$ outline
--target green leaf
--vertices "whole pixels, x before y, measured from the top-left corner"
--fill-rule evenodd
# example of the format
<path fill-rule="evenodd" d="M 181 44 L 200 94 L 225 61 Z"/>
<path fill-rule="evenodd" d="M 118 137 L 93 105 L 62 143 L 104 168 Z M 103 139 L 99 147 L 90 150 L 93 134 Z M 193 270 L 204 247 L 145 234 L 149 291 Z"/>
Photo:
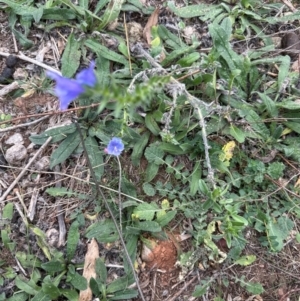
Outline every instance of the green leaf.
<path fill-rule="evenodd" d="M 38 293 L 38 287 L 33 281 L 29 281 L 25 282 L 20 276 L 17 276 L 15 279 L 15 284 L 21 291 L 25 292 L 30 295 L 34 295 Z"/>
<path fill-rule="evenodd" d="M 173 210 L 169 211 L 162 215 L 158 215 L 156 220 L 161 227 L 163 227 L 167 225 L 173 220 L 177 213 L 177 211 L 176 210 Z"/>
<path fill-rule="evenodd" d="M 76 272 L 73 276 L 73 277 L 70 282 L 74 287 L 76 289 L 81 290 L 85 290 L 87 287 L 88 286 L 86 278 L 82 276 Z"/>
<path fill-rule="evenodd" d="M 254 255 L 246 255 L 239 258 L 239 259 L 234 262 L 234 264 L 238 264 L 243 266 L 247 266 L 252 264 L 256 259 L 256 256 Z"/>
<path fill-rule="evenodd" d="M 158 136 L 160 132 L 160 129 L 155 120 L 151 114 L 147 114 L 145 118 L 145 124 L 146 126 L 153 135 Z"/>
<path fill-rule="evenodd" d="M 143 190 L 147 196 L 154 196 L 156 192 L 156 189 L 149 183 L 144 183 L 143 186 Z"/>
<path fill-rule="evenodd" d="M 250 123 L 250 125 L 257 135 L 258 135 L 263 139 L 265 140 L 269 138 L 270 136 L 270 132 L 268 128 L 265 125 L 262 119 L 256 112 L 252 110 L 248 110 L 246 116 L 245 115 L 246 120 Z"/>
<path fill-rule="evenodd" d="M 76 127 L 75 124 L 68 124 L 70 125 L 59 126 L 45 131 L 44 133 L 37 135 L 30 136 L 29 139 L 35 144 L 39 145 L 43 145 L 49 137 L 53 137 L 50 143 L 55 143 L 60 141 L 64 139 L 68 136 L 68 134 L 74 133 L 76 131 Z"/>
<path fill-rule="evenodd" d="M 29 301 L 50 301 L 54 299 L 50 298 L 50 296 L 49 296 L 42 290 L 41 290 Z M 16 301 L 14 298 L 13 301 Z"/>
<path fill-rule="evenodd" d="M 95 175 L 98 181 L 100 181 L 102 176 L 104 172 L 103 157 L 102 152 L 99 150 L 99 146 L 95 138 L 89 136 L 89 137 L 86 138 L 85 143 L 85 144 L 89 159 L 93 168 Z"/>
<path fill-rule="evenodd" d="M 13 295 L 12 297 L 8 298 L 7 299 L 4 295 L 4 298 L 0 300 L 3 301 L 1 300 L 5 301 L 24 301 L 28 300 L 28 294 L 24 292 L 18 292 L 18 293 Z M 41 301 L 51 301 L 50 297 L 48 300 L 44 300 L 44 299 Z M 39 301 L 42 299 L 36 300 L 30 299 L 33 301 Z"/>
<path fill-rule="evenodd" d="M 107 59 L 99 55 L 97 59 L 96 58 L 96 63 L 97 69 L 95 70 L 97 77 L 98 81 L 98 85 L 104 87 L 109 85 L 110 77 L 110 61 Z"/>
<path fill-rule="evenodd" d="M 107 291 L 106 289 L 107 294 L 109 294 L 114 293 L 118 291 L 122 291 L 132 284 L 133 282 L 134 284 L 134 277 L 131 275 L 126 275 L 117 279 L 111 283 L 107 286 Z"/>
<path fill-rule="evenodd" d="M 112 61 L 117 62 L 126 66 L 127 68 L 129 65 L 127 59 L 123 58 L 125 57 L 121 55 L 102 45 L 96 41 L 92 39 L 87 39 L 85 42 L 85 46 L 86 46 L 99 55 L 107 59 Z"/>
<path fill-rule="evenodd" d="M 295 122 L 289 121 L 291 122 L 284 122 L 283 124 L 293 131 L 297 133 L 298 134 L 300 134 L 300 123 L 296 122 Z"/>
<path fill-rule="evenodd" d="M 193 197 L 198 191 L 199 187 L 199 180 L 201 179 L 202 173 L 200 166 L 200 162 L 198 161 L 195 165 L 192 174 L 190 184 L 190 193 Z"/>
<path fill-rule="evenodd" d="M 164 163 L 163 159 L 164 155 L 164 151 L 159 148 L 157 144 L 152 144 L 146 148 L 145 152 L 145 156 L 149 163 L 153 163 L 157 165 L 160 165 Z"/>
<path fill-rule="evenodd" d="M 147 166 L 146 170 L 145 171 L 145 181 L 148 182 L 152 181 L 157 174 L 159 170 L 159 165 L 154 164 L 150 164 L 150 162 Z"/>
<path fill-rule="evenodd" d="M 290 56 L 286 55 L 287 56 L 281 56 L 281 63 L 279 69 L 277 80 L 278 84 L 278 89 L 277 87 L 279 94 L 283 87 L 282 86 L 287 78 L 289 74 L 290 64 Z M 271 116 L 274 117 L 276 116 Z"/>
<path fill-rule="evenodd" d="M 175 155 L 181 155 L 189 153 L 191 151 L 192 147 L 189 143 L 187 143 L 183 145 L 175 145 L 170 143 L 164 142 L 163 141 L 160 145 L 160 148 L 164 151 L 170 154 Z"/>
<path fill-rule="evenodd" d="M 143 231 L 150 232 L 160 232 L 162 229 L 158 223 L 154 221 L 147 221 L 143 222 L 139 222 L 135 224 L 135 227 Z"/>
<path fill-rule="evenodd" d="M 11 201 L 11 203 L 7 203 L 4 207 L 2 213 L 2 219 L 4 219 L 11 220 L 13 216 L 13 209 L 14 205 Z"/>
<path fill-rule="evenodd" d="M 198 52 L 192 52 L 194 53 L 190 53 L 186 55 L 178 61 L 178 64 L 183 67 L 188 67 L 190 66 L 200 58 L 200 53 Z"/>
<path fill-rule="evenodd" d="M 137 251 L 138 239 L 138 235 L 128 234 L 126 236 L 126 248 L 131 259 L 131 263 L 132 261 L 133 263 L 136 261 Z M 124 266 L 124 270 L 126 274 L 130 274 L 132 272 L 130 264 L 129 264 L 127 259 L 126 259 L 123 264 Z M 123 251 L 123 258 L 126 258 L 125 251 Z"/>
<path fill-rule="evenodd" d="M 80 63 L 81 53 L 80 49 L 81 43 L 75 37 L 73 33 L 71 33 L 68 38 L 66 46 L 63 54 L 61 60 L 61 64 L 62 64 L 61 69 L 62 75 L 65 77 L 69 77 L 70 79 L 74 75 L 78 68 Z"/>
<path fill-rule="evenodd" d="M 43 269 L 47 272 L 51 274 L 54 273 L 58 273 L 64 271 L 66 267 L 64 263 L 61 262 L 56 260 L 54 260 L 44 263 L 41 264 L 42 269 Z"/>
<path fill-rule="evenodd" d="M 78 293 L 73 289 L 64 289 L 60 288 L 60 291 L 62 295 L 66 297 L 69 301 L 77 301 L 79 297 Z"/>
<path fill-rule="evenodd" d="M 69 197 L 74 195 L 74 192 L 69 190 L 65 187 L 51 187 L 46 189 L 46 193 L 54 197 L 58 197 L 69 196 Z"/>
<path fill-rule="evenodd" d="M 110 298 L 110 300 L 127 300 L 138 297 L 138 291 L 136 290 L 131 289 L 127 289 L 120 292 L 115 293 L 113 297 Z"/>
<path fill-rule="evenodd" d="M 145 132 L 134 145 L 131 156 L 132 163 L 134 166 L 138 166 L 140 162 L 140 160 L 143 154 L 143 152 L 149 140 L 150 134 L 149 132 Z"/>
<path fill-rule="evenodd" d="M 272 240 L 270 241 L 271 247 L 273 250 L 278 252 L 281 251 L 284 245 L 283 242 L 288 236 L 294 225 L 293 221 L 287 217 L 282 216 L 277 219 L 277 220 L 273 219 L 269 221 L 266 227 L 268 232 L 268 236 L 270 236 L 274 237 L 274 241 Z"/>
<path fill-rule="evenodd" d="M 237 222 L 242 224 L 246 226 L 248 225 L 248 222 L 245 218 L 233 213 L 231 213 L 231 217 Z"/>
<path fill-rule="evenodd" d="M 159 209 L 158 205 L 156 203 L 152 202 L 150 203 L 143 203 L 138 205 L 133 211 L 134 217 L 140 220 L 147 220 L 149 221 L 154 219 L 155 214 Z"/>
<path fill-rule="evenodd" d="M 107 279 L 107 270 L 103 260 L 101 258 L 97 258 L 96 260 L 95 271 L 96 269 L 96 274 L 100 279 L 102 283 L 106 283 Z"/>
<path fill-rule="evenodd" d="M 113 0 L 115 1 L 110 1 L 102 17 L 102 21 L 97 29 L 100 30 L 107 26 L 110 22 L 115 21 L 118 17 L 121 10 L 122 5 L 124 2 L 124 0 Z"/>
<path fill-rule="evenodd" d="M 203 280 L 201 285 L 198 285 L 196 286 L 194 291 L 192 295 L 194 297 L 200 297 L 204 295 L 207 291 L 209 287 L 209 282 Z"/>
<path fill-rule="evenodd" d="M 68 20 L 72 20 L 76 18 L 76 14 L 71 10 L 67 8 L 55 7 L 50 8 L 44 9 L 44 13 L 42 17 L 42 19 L 49 20 L 54 20 L 58 21 L 61 20 L 63 21 Z"/>
<path fill-rule="evenodd" d="M 239 143 L 244 143 L 246 137 L 246 133 L 242 130 L 235 126 L 236 125 L 231 124 L 230 127 L 230 135 L 234 137 Z"/>
<path fill-rule="evenodd" d="M 240 285 L 246 289 L 249 293 L 256 295 L 258 295 L 264 292 L 264 290 L 263 286 L 259 283 L 247 282 L 244 280 L 245 276 L 240 277 L 242 278 L 236 278 L 236 282 L 240 282 Z"/>
<path fill-rule="evenodd" d="M 220 25 L 212 24 L 209 25 L 209 32 L 210 32 L 214 42 L 214 47 L 217 53 L 222 56 L 224 60 L 228 66 L 231 71 L 235 71 L 238 67 L 242 65 L 242 58 L 232 50 L 232 47 L 229 42 L 232 30 L 232 23 L 229 17 L 224 19 Z M 240 81 L 242 77 L 237 77 L 236 80 Z"/>
<path fill-rule="evenodd" d="M 170 10 L 176 15 L 182 18 L 190 18 L 205 15 L 209 10 L 217 8 L 216 7 L 216 6 L 211 4 L 209 5 L 204 4 L 192 5 L 181 7 L 177 7 L 174 2 L 175 1 L 168 1 L 167 4 Z"/>
<path fill-rule="evenodd" d="M 257 92 L 257 93 L 260 97 L 265 105 L 270 117 L 277 117 L 278 115 L 278 110 L 275 103 L 269 96 L 264 93 Z"/>
<path fill-rule="evenodd" d="M 79 225 L 78 221 L 74 221 L 71 225 L 69 229 L 67 241 L 67 251 L 66 257 L 67 255 L 67 260 L 70 261 L 74 257 L 76 249 L 80 236 L 79 229 Z"/>
<path fill-rule="evenodd" d="M 79 0 L 79 5 L 83 8 L 87 10 L 89 5 L 89 0 Z"/>
<path fill-rule="evenodd" d="M 99 242 L 113 242 L 117 240 L 118 239 L 118 235 L 114 224 L 112 220 L 105 220 L 99 221 L 93 224 L 89 227 L 88 228 L 85 235 L 88 239 L 94 238 Z"/>
<path fill-rule="evenodd" d="M 204 180 L 199 180 L 199 188 L 201 193 L 206 196 L 210 196 L 211 193 L 210 192 L 207 185 Z"/>
<path fill-rule="evenodd" d="M 50 158 L 50 167 L 51 169 L 58 164 L 64 162 L 67 158 L 71 157 L 70 156 L 80 143 L 80 136 L 78 132 L 75 132 L 71 134 L 67 136 L 67 137 L 52 154 Z"/>
<path fill-rule="evenodd" d="M 60 296 L 60 292 L 58 288 L 52 283 L 49 282 L 45 283 L 43 281 L 42 286 L 42 288 L 43 292 L 51 298 L 51 300 L 55 300 Z"/>

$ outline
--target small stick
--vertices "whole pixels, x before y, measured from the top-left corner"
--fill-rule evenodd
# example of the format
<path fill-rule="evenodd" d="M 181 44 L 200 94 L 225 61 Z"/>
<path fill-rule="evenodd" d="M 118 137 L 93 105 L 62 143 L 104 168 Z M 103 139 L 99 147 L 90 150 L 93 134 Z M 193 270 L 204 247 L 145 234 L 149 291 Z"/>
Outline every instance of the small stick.
<path fill-rule="evenodd" d="M 33 221 L 35 215 L 37 199 L 39 191 L 35 186 L 32 193 L 32 195 L 29 207 L 27 212 L 27 216 L 31 222 L 32 221 Z"/>
<path fill-rule="evenodd" d="M 58 214 L 57 217 L 59 225 L 59 236 L 58 247 L 66 245 L 65 244 L 65 239 L 66 233 L 67 233 L 65 224 L 64 219 L 62 207 L 59 203 L 57 206 L 57 210 Z M 55 185 L 55 187 L 60 188 L 61 186 L 61 179 L 60 181 L 61 175 L 59 174 L 60 170 L 59 165 L 55 166 L 55 172 L 58 172 L 56 173 L 55 174 L 55 180 L 57 181 Z"/>
<path fill-rule="evenodd" d="M 18 50 L 17 42 L 15 36 L 15 35 L 12 31 L 13 44 L 14 44 L 15 51 L 17 54 Z"/>
<path fill-rule="evenodd" d="M 17 177 L 0 198 L 0 203 L 5 200 L 5 199 L 8 195 L 25 173 L 29 167 L 33 164 L 38 156 L 46 147 L 50 141 L 51 141 L 52 137 L 49 137 L 41 147 L 32 158 L 20 173 Z"/>
<path fill-rule="evenodd" d="M 53 68 L 45 64 L 34 59 L 28 57 L 21 52 L 20 51 L 18 55 L 13 55 L 20 59 L 34 64 L 41 67 L 45 69 L 56 73 L 60 75 L 61 75 L 61 72 L 56 69 Z M 8 57 L 8 56 L 12 54 L 0 51 L 0 56 Z"/>
<path fill-rule="evenodd" d="M 4 86 L 5 87 L 1 89 L 0 92 L 0 97 L 4 96 L 11 92 L 12 91 L 13 91 L 19 88 L 19 83 L 16 81 L 12 82 L 11 84 Z"/>
<path fill-rule="evenodd" d="M 17 189 L 16 188 L 15 192 L 20 202 L 21 203 L 26 214 L 28 213 L 27 210 L 26 206 L 22 197 Z"/>
<path fill-rule="evenodd" d="M 70 112 L 82 110 L 83 109 L 96 107 L 102 104 L 98 103 L 93 103 L 93 104 L 85 106 L 81 106 L 76 108 L 73 108 L 62 111 L 54 111 L 42 113 L 35 114 L 31 114 L 23 116 L 0 122 L 0 125 L 21 120 L 34 117 L 47 116 L 58 115 Z M 2 130 L 5 131 L 5 129 Z"/>
<path fill-rule="evenodd" d="M 289 0 L 281 0 L 292 12 L 296 12 L 297 10 Z"/>
<path fill-rule="evenodd" d="M 26 123 L 13 126 L 1 129 L 0 127 L 0 133 L 3 132 L 5 132 L 17 129 L 18 128 L 24 127 L 31 126 L 40 122 L 41 121 L 46 119 L 50 117 L 50 115 L 46 115 L 48 116 L 45 116 L 39 119 L 35 120 L 31 122 Z"/>
<path fill-rule="evenodd" d="M 188 286 L 192 284 L 197 278 L 197 276 L 194 276 L 189 282 L 185 283 L 183 287 L 175 294 L 170 298 L 166 300 L 168 301 L 172 301 L 176 300 L 176 298 L 182 294 L 184 290 L 186 290 Z"/>

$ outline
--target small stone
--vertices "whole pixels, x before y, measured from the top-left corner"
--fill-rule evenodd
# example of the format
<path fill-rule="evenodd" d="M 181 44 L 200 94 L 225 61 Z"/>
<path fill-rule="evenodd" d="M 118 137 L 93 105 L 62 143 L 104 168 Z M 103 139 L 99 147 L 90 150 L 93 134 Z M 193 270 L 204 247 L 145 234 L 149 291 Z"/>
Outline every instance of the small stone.
<path fill-rule="evenodd" d="M 15 66 L 17 63 L 17 57 L 13 55 L 9 55 L 6 59 L 6 66 L 10 68 L 16 67 Z"/>
<path fill-rule="evenodd" d="M 59 234 L 58 230 L 54 229 L 56 228 L 52 228 L 48 230 L 47 229 L 46 235 L 48 243 L 50 246 L 55 247 L 57 246 L 59 238 Z"/>
<path fill-rule="evenodd" d="M 24 160 L 25 159 L 27 155 L 27 151 L 25 147 L 21 144 L 16 144 L 14 145 L 8 149 L 7 150 L 5 154 L 5 158 L 9 164 L 14 165 L 18 165 L 20 161 Z"/>
<path fill-rule="evenodd" d="M 26 80 L 28 77 L 28 72 L 25 70 L 21 68 L 17 68 L 13 75 L 13 78 L 16 80 Z"/>
<path fill-rule="evenodd" d="M 24 142 L 22 135 L 19 133 L 15 133 L 6 140 L 5 143 L 9 145 L 19 144 L 23 144 Z"/>
<path fill-rule="evenodd" d="M 2 76 L 7 79 L 12 78 L 14 71 L 12 68 L 6 67 L 5 67 L 1 74 L 1 76 Z"/>
<path fill-rule="evenodd" d="M 49 169 L 50 163 L 50 158 L 47 156 L 45 156 L 41 158 L 35 163 L 35 168 L 40 171 L 41 171 L 45 170 L 44 171 Z"/>

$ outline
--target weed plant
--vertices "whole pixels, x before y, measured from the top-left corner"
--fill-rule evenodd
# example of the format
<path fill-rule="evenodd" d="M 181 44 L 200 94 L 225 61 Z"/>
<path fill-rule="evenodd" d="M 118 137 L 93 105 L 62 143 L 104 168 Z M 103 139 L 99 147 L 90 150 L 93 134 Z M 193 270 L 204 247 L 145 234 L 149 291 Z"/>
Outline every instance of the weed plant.
<path fill-rule="evenodd" d="M 76 111 L 76 122 L 51 129 L 29 138 L 34 143 L 41 146 L 52 136 L 51 144 L 56 146 L 50 157 L 50 170 L 62 163 L 71 164 L 74 152 L 86 156 L 93 178 L 90 182 L 91 195 L 87 196 L 78 191 L 52 187 L 45 191 L 53 197 L 73 195 L 88 199 L 93 195 L 97 213 L 111 212 L 111 217 L 99 220 L 86 227 L 86 222 L 79 212 L 74 212 L 69 230 L 65 254 L 49 247 L 41 230 L 24 219 L 27 229 L 33 232 L 47 260 L 43 263 L 31 253 L 15 252 L 16 242 L 10 240 L 13 204 L 9 203 L 4 207 L 1 239 L 6 249 L 13 254 L 30 275 L 27 279 L 18 274 L 4 261 L 0 261 L 0 267 L 5 272 L 0 278 L 2 284 L 9 279 L 14 279 L 16 291 L 10 296 L 0 294 L 0 300 L 58 300 L 63 297 L 69 300 L 78 300 L 78 291 L 87 289 L 87 281 L 77 270 L 77 265 L 72 262 L 81 234 L 88 239 L 94 238 L 100 243 L 113 243 L 122 238 L 128 257 L 124 256 L 124 275 L 109 283 L 103 259 L 97 260 L 96 268 L 97 276 L 90 283 L 93 294 L 102 300 L 125 300 L 138 296 L 138 291 L 130 287 L 136 281 L 134 265 L 139 241 L 144 233 L 163 237 L 177 219 L 190 219 L 192 226 L 193 249 L 178 258 L 182 271 L 191 269 L 198 260 L 203 260 L 202 250 L 207 250 L 209 261 L 230 265 L 251 265 L 256 259 L 255 255 L 243 253 L 248 241 L 246 235 L 249 230 L 256 232 L 262 247 L 269 252 L 280 252 L 294 225 L 294 219 L 300 217 L 298 185 L 300 154 L 300 132 L 298 75 L 290 71 L 290 56 L 276 54 L 272 39 L 263 32 L 268 25 L 299 20 L 299 12 L 277 17 L 282 3 L 267 4 L 260 1 L 243 0 L 233 4 L 226 1 L 219 4 L 188 4 L 182 8 L 169 0 L 165 4 L 172 13 L 181 19 L 178 32 L 174 33 L 165 24 L 152 27 L 153 42 L 148 50 L 139 42 L 128 44 L 124 30 L 119 24 L 114 32 L 107 26 L 127 12 L 138 12 L 149 17 L 155 7 L 146 8 L 138 1 L 80 1 L 76 4 L 68 0 L 38 2 L 1 0 L 0 7 L 9 15 L 9 25 L 21 46 L 28 49 L 34 45 L 29 35 L 34 26 L 49 35 L 56 28 L 70 29 L 61 61 L 61 74 L 49 73 L 45 77 L 45 87 L 49 86 L 49 77 L 56 81 L 53 93 L 59 97 L 59 108 L 63 111 L 76 106 L 83 108 Z M 183 38 L 183 29 L 190 25 L 191 18 L 197 18 L 201 24 L 208 24 L 208 33 L 212 40 L 212 46 L 207 52 L 201 52 L 201 42 L 195 33 L 189 42 Z M 261 283 L 247 281 L 242 277 L 224 277 L 224 285 L 233 280 L 251 294 L 262 294 L 264 289 Z M 199 298 L 216 282 L 213 277 L 203 279 L 192 294 Z M 247 48 L 247 41 L 253 38 L 260 40 L 261 47 L 257 49 Z M 139 179 L 132 182 L 127 166 L 136 170 Z M 235 43 L 245 43 L 242 54 L 234 47 Z M 224 240 L 228 251 L 221 251 L 217 245 Z M 112 39 L 116 44 L 112 50 L 107 46 Z M 102 180 L 108 176 L 110 185 L 103 185 Z M 278 72 L 276 77 L 271 76 L 276 64 Z M 88 67 L 78 72 L 81 63 Z"/>

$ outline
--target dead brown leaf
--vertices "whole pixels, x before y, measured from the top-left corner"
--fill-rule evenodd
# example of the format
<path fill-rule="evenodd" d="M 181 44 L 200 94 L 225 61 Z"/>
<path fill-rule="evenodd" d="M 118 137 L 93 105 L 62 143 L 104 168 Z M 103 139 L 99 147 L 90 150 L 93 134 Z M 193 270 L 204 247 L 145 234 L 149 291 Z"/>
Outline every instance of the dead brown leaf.
<path fill-rule="evenodd" d="M 143 36 L 149 46 L 151 45 L 151 30 L 152 26 L 156 26 L 158 22 L 159 12 L 160 14 L 160 9 L 158 8 L 156 8 L 149 18 L 145 27 L 143 31 Z"/>
<path fill-rule="evenodd" d="M 84 268 L 83 273 L 83 277 L 85 277 L 86 278 L 88 283 L 92 277 L 96 279 L 96 274 L 95 269 L 96 259 L 99 258 L 99 250 L 98 245 L 95 239 L 92 239 L 92 240 L 88 246 L 88 249 L 85 258 Z M 88 301 L 92 300 L 92 292 L 89 286 L 86 290 L 80 292 L 80 295 L 78 301 Z"/>

